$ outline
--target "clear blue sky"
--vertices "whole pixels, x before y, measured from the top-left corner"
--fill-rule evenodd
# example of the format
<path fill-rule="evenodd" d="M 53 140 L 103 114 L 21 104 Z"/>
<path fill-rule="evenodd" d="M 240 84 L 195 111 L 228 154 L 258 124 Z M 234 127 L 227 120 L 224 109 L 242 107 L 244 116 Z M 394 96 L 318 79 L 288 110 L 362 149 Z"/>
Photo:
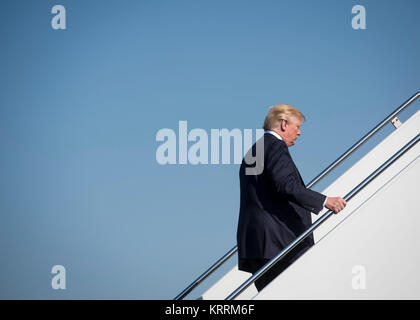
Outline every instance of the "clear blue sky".
<path fill-rule="evenodd" d="M 171 299 L 236 243 L 236 228 L 239 206 L 238 165 L 159 165 L 155 160 L 157 131 L 162 128 L 177 129 L 179 120 L 187 120 L 189 128 L 260 129 L 269 106 L 278 103 L 292 104 L 306 115 L 301 137 L 291 151 L 305 181 L 309 181 L 370 129 L 420 88 L 419 0 L 261 1 L 180 0 L 168 1 L 3 0 L 0 6 L 0 298 L 27 299 Z M 353 30 L 351 8 L 357 4 L 365 5 L 367 13 L 367 30 Z M 66 7 L 67 30 L 53 30 L 51 9 L 56 3 Z M 52 290 L 52 265 L 64 265 L 67 271 L 66 290 Z"/>

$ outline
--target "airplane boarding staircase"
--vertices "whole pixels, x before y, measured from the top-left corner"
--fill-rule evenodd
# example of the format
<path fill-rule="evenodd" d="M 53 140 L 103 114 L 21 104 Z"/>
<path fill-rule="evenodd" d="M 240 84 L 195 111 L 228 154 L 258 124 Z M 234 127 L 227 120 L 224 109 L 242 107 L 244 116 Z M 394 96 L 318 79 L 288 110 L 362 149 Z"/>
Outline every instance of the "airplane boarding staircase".
<path fill-rule="evenodd" d="M 233 268 L 202 294 L 201 299 L 397 299 L 420 299 L 420 233 L 417 227 L 420 223 L 420 147 L 417 143 L 420 138 L 420 109 L 403 123 L 396 117 L 420 96 L 419 91 L 371 130 L 306 186 L 311 188 L 325 177 L 374 135 L 391 122 L 396 129 L 346 171 L 321 193 L 328 195 L 341 195 L 347 202 L 346 208 L 336 216 L 332 211 L 325 209 L 317 215 L 312 215 L 313 225 L 264 266 L 255 275 L 237 270 L 237 265 Z M 313 232 L 315 244 L 294 263 L 262 290 L 258 293 L 253 283 L 276 262 L 282 259 L 293 248 Z M 177 296 L 176 300 L 183 299 L 195 288 L 237 252 L 236 245 Z"/>

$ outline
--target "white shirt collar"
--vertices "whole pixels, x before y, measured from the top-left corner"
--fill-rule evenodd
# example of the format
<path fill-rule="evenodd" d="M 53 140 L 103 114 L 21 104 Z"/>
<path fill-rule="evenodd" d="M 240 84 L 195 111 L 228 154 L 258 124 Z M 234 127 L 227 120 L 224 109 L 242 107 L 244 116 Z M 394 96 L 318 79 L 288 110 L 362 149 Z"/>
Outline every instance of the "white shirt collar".
<path fill-rule="evenodd" d="M 277 138 L 281 140 L 283 140 L 280 135 L 275 132 L 271 130 L 265 130 L 264 134 L 265 133 L 269 133 L 273 135 Z"/>

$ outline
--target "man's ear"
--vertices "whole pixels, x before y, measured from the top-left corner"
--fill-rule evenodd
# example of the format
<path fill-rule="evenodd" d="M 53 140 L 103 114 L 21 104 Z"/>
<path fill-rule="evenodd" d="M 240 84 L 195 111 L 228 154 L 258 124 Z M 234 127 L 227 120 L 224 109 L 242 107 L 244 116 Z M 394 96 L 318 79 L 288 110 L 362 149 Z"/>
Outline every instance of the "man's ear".
<path fill-rule="evenodd" d="M 286 120 L 282 119 L 280 123 L 280 127 L 281 131 L 285 131 L 286 130 L 287 122 Z"/>

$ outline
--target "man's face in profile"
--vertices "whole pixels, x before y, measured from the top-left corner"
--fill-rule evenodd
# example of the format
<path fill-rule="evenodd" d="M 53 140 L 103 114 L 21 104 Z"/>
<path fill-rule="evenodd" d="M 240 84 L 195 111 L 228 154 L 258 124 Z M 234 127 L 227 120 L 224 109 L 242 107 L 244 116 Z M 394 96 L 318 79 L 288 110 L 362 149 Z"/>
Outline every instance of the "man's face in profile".
<path fill-rule="evenodd" d="M 284 141 L 287 145 L 289 147 L 294 145 L 298 137 L 302 133 L 300 132 L 301 120 L 299 119 L 291 118 L 290 121 L 282 120 L 281 126 L 282 136 L 282 137 Z"/>

